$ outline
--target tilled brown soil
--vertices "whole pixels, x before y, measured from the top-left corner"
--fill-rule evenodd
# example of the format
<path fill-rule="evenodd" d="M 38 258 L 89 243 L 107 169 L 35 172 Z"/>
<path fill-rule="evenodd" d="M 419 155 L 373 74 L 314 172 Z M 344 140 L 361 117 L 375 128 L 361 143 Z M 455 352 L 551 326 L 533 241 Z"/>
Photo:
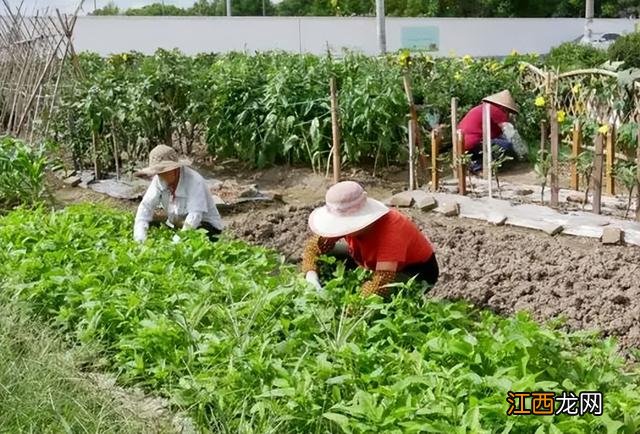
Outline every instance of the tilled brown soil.
<path fill-rule="evenodd" d="M 503 314 L 524 310 L 531 312 L 537 320 L 544 321 L 561 316 L 566 318 L 568 327 L 572 329 L 596 329 L 617 337 L 623 349 L 640 346 L 640 248 L 602 246 L 598 241 L 571 237 L 550 237 L 544 234 L 510 227 L 493 227 L 477 221 L 442 217 L 432 213 L 426 214 L 412 210 L 408 212 L 435 244 L 442 277 L 431 293 L 433 297 L 451 299 L 464 299 Z M 229 230 L 242 239 L 279 250 L 292 262 L 299 261 L 302 248 L 308 234 L 307 219 L 312 207 L 283 207 L 264 209 L 232 217 Z"/>

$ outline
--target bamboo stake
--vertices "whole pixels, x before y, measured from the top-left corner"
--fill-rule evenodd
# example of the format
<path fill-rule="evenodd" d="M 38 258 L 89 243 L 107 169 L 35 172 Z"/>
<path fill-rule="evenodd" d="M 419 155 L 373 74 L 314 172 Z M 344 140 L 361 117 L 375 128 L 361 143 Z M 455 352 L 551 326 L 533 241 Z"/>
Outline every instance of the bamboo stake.
<path fill-rule="evenodd" d="M 64 66 L 69 53 L 69 46 L 71 42 L 70 39 L 67 39 L 63 56 L 60 62 L 59 68 L 57 74 L 50 106 L 49 108 L 49 112 L 43 132 L 43 136 L 47 136 L 50 120 L 53 115 L 59 87 L 60 82 Z"/>
<path fill-rule="evenodd" d="M 558 207 L 559 203 L 559 184 L 558 180 L 559 174 L 558 162 L 559 144 L 559 129 L 556 110 L 554 108 L 550 110 L 551 149 L 552 161 L 550 182 L 551 194 L 551 199 L 550 203 L 551 207 Z"/>
<path fill-rule="evenodd" d="M 458 177 L 458 172 L 457 170 L 459 153 L 458 155 L 458 146 L 457 141 L 458 137 L 457 132 L 457 98 L 453 97 L 451 99 L 451 127 L 452 149 L 452 153 L 454 165 L 454 176 Z"/>
<path fill-rule="evenodd" d="M 413 123 L 414 146 L 416 146 L 418 150 L 418 161 L 421 173 L 424 177 L 425 183 L 428 182 L 427 165 L 427 158 L 424 152 L 423 147 L 422 136 L 419 127 L 419 121 L 416 107 L 414 103 L 411 80 L 409 73 L 405 72 L 403 76 L 403 82 L 406 96 L 410 112 L 410 118 L 412 119 Z"/>
<path fill-rule="evenodd" d="M 592 177 L 593 195 L 592 204 L 593 202 L 593 213 L 597 214 L 601 214 L 602 179 L 603 171 L 603 157 L 604 137 L 602 134 L 598 133 L 596 137 L 595 146 L 595 156 L 593 173 Z"/>
<path fill-rule="evenodd" d="M 640 130 L 637 135 L 637 140 L 638 140 L 636 152 L 636 163 L 637 174 L 636 197 L 636 221 L 640 222 Z M 638 117 L 637 121 L 640 126 L 640 110 L 638 113 Z"/>
<path fill-rule="evenodd" d="M 20 70 L 18 81 L 16 85 L 16 90 L 13 96 L 13 101 L 11 105 L 10 114 L 7 126 L 7 134 L 10 134 L 13 130 L 13 124 L 17 114 L 19 99 L 20 101 L 20 89 L 22 86 L 25 79 L 25 73 L 29 76 L 32 74 L 30 73 L 36 69 L 31 67 L 33 50 L 29 50 L 26 54 L 26 59 L 19 59 L 23 61 Z"/>
<path fill-rule="evenodd" d="M 615 175 L 614 170 L 615 148 L 615 126 L 609 125 L 609 130 L 606 135 L 606 168 L 605 172 L 606 190 L 607 194 L 612 196 L 615 195 Z"/>
<path fill-rule="evenodd" d="M 17 134 L 19 134 L 26 116 L 27 112 L 31 106 L 35 97 L 35 89 L 28 101 L 24 112 L 16 128 Z M 53 52 L 48 59 L 44 69 L 37 82 L 36 87 L 41 86 L 45 76 L 55 56 L 55 52 Z M 57 47 L 59 47 L 63 40 L 64 36 L 60 37 Z"/>
<path fill-rule="evenodd" d="M 458 188 L 458 193 L 462 195 L 466 195 L 466 178 L 467 168 L 465 164 L 459 163 L 457 166 Z M 456 133 L 457 140 L 456 142 L 458 149 L 457 153 L 460 157 L 464 155 L 465 151 L 464 146 L 464 137 L 461 130 L 457 130 Z"/>
<path fill-rule="evenodd" d="M 487 178 L 489 198 L 492 198 L 492 167 L 491 169 L 492 161 L 491 136 L 491 128 L 490 107 L 489 103 L 484 102 L 483 107 L 483 173 L 484 177 Z"/>
<path fill-rule="evenodd" d="M 334 184 L 340 182 L 341 172 L 340 137 L 340 128 L 339 123 L 337 93 L 335 76 L 330 79 L 331 111 L 333 150 L 333 180 Z"/>
<path fill-rule="evenodd" d="M 116 171 L 116 180 L 118 181 L 120 180 L 120 176 L 119 155 L 117 142 L 116 135 L 116 131 L 115 126 L 113 120 L 111 123 L 111 133 L 113 145 L 113 152 Z"/>
<path fill-rule="evenodd" d="M 581 148 L 582 144 L 581 123 L 576 119 L 573 126 L 572 149 L 571 174 L 571 188 L 576 191 L 579 190 L 579 180 L 580 176 L 578 170 L 578 159 L 582 151 Z"/>
<path fill-rule="evenodd" d="M 436 192 L 439 188 L 439 174 L 437 164 L 437 160 L 439 152 L 439 144 L 440 140 L 438 131 L 435 129 L 431 131 L 431 179 L 432 191 Z"/>
<path fill-rule="evenodd" d="M 415 139 L 414 134 L 413 121 L 411 118 L 408 122 L 408 132 L 409 136 L 408 140 L 409 154 L 409 190 L 415 190 L 415 180 L 414 175 L 415 171 L 414 162 L 414 141 Z"/>
<path fill-rule="evenodd" d="M 94 171 L 94 176 L 96 180 L 98 180 L 100 175 L 99 170 L 98 164 L 97 147 L 97 141 L 95 132 L 92 132 L 92 152 Z"/>

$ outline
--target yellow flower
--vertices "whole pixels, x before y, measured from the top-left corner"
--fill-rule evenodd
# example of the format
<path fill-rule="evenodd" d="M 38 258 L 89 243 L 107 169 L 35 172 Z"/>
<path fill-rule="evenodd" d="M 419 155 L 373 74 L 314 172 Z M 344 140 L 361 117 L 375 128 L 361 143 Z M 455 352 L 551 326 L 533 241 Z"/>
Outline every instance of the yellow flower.
<path fill-rule="evenodd" d="M 398 62 L 401 66 L 406 67 L 411 64 L 411 58 L 410 53 L 408 50 L 404 50 L 399 54 L 398 58 Z"/>
<path fill-rule="evenodd" d="M 572 92 L 573 94 L 577 94 L 579 93 L 581 88 L 581 84 L 579 82 L 572 87 Z"/>
<path fill-rule="evenodd" d="M 559 123 L 563 123 L 565 121 L 566 117 L 566 112 L 562 110 L 559 110 L 557 113 L 557 120 Z"/>
<path fill-rule="evenodd" d="M 522 72 L 526 69 L 526 65 L 523 63 L 522 62 L 519 66 L 519 71 Z"/>
<path fill-rule="evenodd" d="M 546 103 L 546 102 L 543 96 L 538 96 L 535 100 L 534 104 L 538 107 L 544 107 Z"/>
<path fill-rule="evenodd" d="M 499 63 L 495 62 L 491 62 L 490 67 L 490 69 L 493 73 L 494 72 L 499 69 L 500 65 Z"/>
<path fill-rule="evenodd" d="M 454 79 L 458 81 L 461 81 L 462 79 L 462 74 L 461 76 L 460 72 L 456 72 L 454 75 Z"/>
<path fill-rule="evenodd" d="M 607 134 L 609 131 L 609 126 L 607 125 L 603 125 L 599 127 L 598 132 L 602 134 Z"/>
<path fill-rule="evenodd" d="M 123 55 L 122 53 L 122 59 L 125 63 L 127 60 L 128 56 L 125 52 Z"/>
<path fill-rule="evenodd" d="M 512 50 L 510 54 L 512 56 L 518 56 L 519 54 L 517 50 L 513 49 Z"/>
<path fill-rule="evenodd" d="M 464 64 L 467 65 L 473 63 L 473 58 L 469 55 L 464 55 L 462 59 Z"/>

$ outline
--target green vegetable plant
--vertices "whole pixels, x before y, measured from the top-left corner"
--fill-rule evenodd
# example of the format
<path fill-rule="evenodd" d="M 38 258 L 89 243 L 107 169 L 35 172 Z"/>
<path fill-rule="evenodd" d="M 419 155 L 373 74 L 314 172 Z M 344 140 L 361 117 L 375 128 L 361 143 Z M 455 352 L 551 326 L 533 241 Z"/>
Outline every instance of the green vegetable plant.
<path fill-rule="evenodd" d="M 637 165 L 633 163 L 619 163 L 614 166 L 615 179 L 623 183 L 627 191 L 627 206 L 625 210 L 624 218 L 627 218 L 632 202 L 634 189 L 639 187 L 638 184 L 637 169 Z"/>
<path fill-rule="evenodd" d="M 492 175 L 495 179 L 497 184 L 498 189 L 499 197 L 502 198 L 502 192 L 499 179 L 498 173 L 501 167 L 503 167 L 506 162 L 513 160 L 513 157 L 509 156 L 502 148 L 496 145 L 492 145 L 492 158 L 491 167 Z"/>
<path fill-rule="evenodd" d="M 412 283 L 396 285 L 392 299 L 386 303 L 376 297 L 362 300 L 356 291 L 369 273 L 363 270 L 347 271 L 342 263 L 329 257 L 321 270 L 325 291 L 321 294 L 309 287 L 296 268 L 285 264 L 277 253 L 226 238 L 212 245 L 200 231 L 185 233 L 178 245 L 171 242 L 172 232 L 165 228 L 152 230 L 149 239 L 141 245 L 131 240 L 132 216 L 100 206 L 77 205 L 59 211 L 18 209 L 0 218 L 0 293 L 29 305 L 33 317 L 65 332 L 71 342 L 101 350 L 106 368 L 118 374 L 121 383 L 139 385 L 167 396 L 177 408 L 186 409 L 201 429 L 216 432 L 306 433 L 509 432 L 561 432 L 601 433 L 608 426 L 613 433 L 635 432 L 640 424 L 640 386 L 637 375 L 626 368 L 612 339 L 603 339 L 594 333 L 567 333 L 559 328 L 539 325 L 523 312 L 507 318 L 460 303 L 423 299 L 421 287 Z M 601 391 L 605 395 L 603 416 L 508 417 L 506 398 L 509 391 Z M 347 305 L 359 305 L 358 315 L 347 315 Z"/>
<path fill-rule="evenodd" d="M 0 210 L 5 210 L 20 205 L 33 205 L 42 201 L 48 197 L 45 182 L 45 171 L 50 164 L 44 145 L 30 147 L 23 142 L 9 137 L 0 137 Z"/>

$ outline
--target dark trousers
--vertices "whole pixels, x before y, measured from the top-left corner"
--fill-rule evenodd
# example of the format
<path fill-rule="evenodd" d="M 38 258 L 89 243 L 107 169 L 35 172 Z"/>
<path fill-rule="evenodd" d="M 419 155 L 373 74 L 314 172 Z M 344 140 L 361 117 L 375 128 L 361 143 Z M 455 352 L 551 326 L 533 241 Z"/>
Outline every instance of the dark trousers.
<path fill-rule="evenodd" d="M 470 169 L 473 173 L 482 170 L 483 162 L 483 144 L 479 143 L 471 152 L 471 160 Z M 516 156 L 514 149 L 513 143 L 507 139 L 503 136 L 500 136 L 491 140 L 492 144 L 499 147 L 499 149 L 507 155 L 513 158 Z"/>
<path fill-rule="evenodd" d="M 435 253 L 433 253 L 431 257 L 426 261 L 422 263 L 412 264 L 398 271 L 398 280 L 403 281 L 407 281 L 416 275 L 416 281 L 421 281 L 433 286 L 437 281 L 439 277 L 439 268 Z M 351 270 L 355 269 L 359 266 L 353 258 L 348 253 L 347 247 L 345 243 L 340 242 L 327 254 L 345 262 L 345 268 Z"/>
<path fill-rule="evenodd" d="M 425 282 L 432 286 L 438 281 L 439 275 L 439 268 L 435 253 L 433 253 L 431 257 L 425 262 L 417 264 L 412 264 L 401 270 L 400 274 L 403 278 L 404 281 L 416 276 L 416 280 Z"/>

